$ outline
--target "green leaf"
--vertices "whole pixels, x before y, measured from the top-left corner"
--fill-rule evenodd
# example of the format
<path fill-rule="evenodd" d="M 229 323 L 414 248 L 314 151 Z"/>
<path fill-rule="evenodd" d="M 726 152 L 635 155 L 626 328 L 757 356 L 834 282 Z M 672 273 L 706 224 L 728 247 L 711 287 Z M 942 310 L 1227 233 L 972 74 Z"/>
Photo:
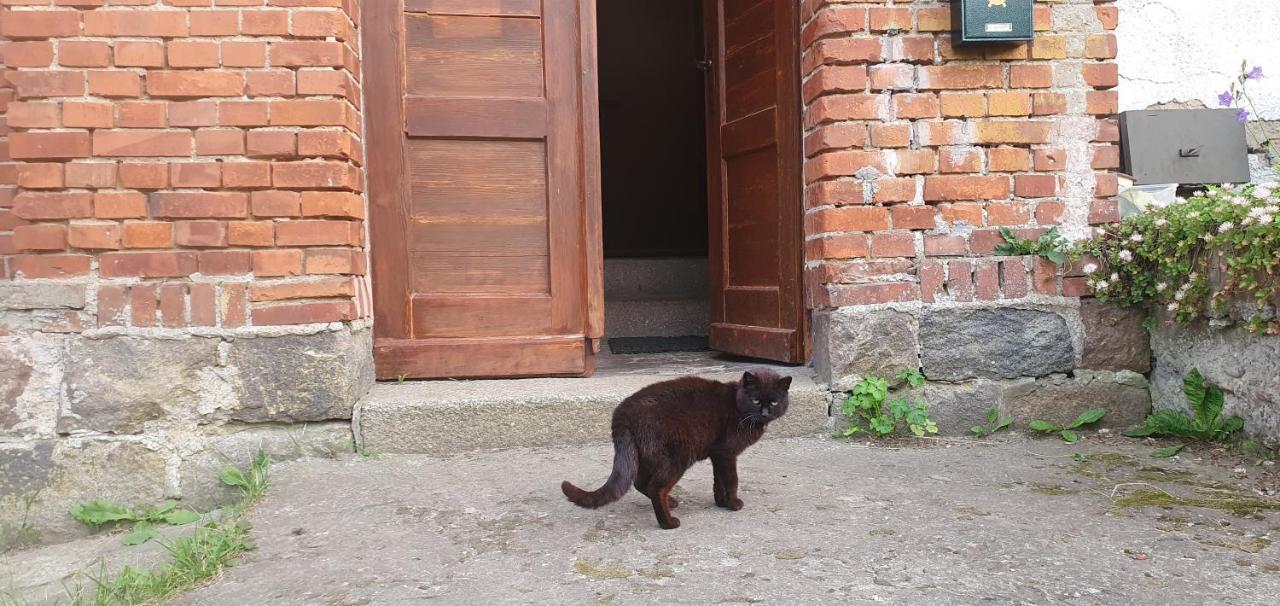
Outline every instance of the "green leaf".
<path fill-rule="evenodd" d="M 1122 432 L 1122 436 L 1133 438 L 1143 438 L 1153 435 L 1153 430 L 1146 425 L 1133 427 Z"/>
<path fill-rule="evenodd" d="M 1066 428 L 1073 429 L 1086 425 L 1094 423 L 1102 419 L 1106 412 L 1105 408 L 1094 408 L 1081 413 L 1072 424 Z"/>
<path fill-rule="evenodd" d="M 911 411 L 911 406 L 906 398 L 897 398 L 889 403 L 889 408 L 890 412 L 895 419 L 902 419 L 908 416 Z"/>
<path fill-rule="evenodd" d="M 1006 417 L 999 420 L 995 426 L 992 430 L 993 433 L 1002 429 L 1009 427 L 1013 421 L 1013 417 Z"/>
<path fill-rule="evenodd" d="M 192 523 L 199 520 L 200 515 L 193 511 L 185 509 L 180 509 L 168 512 L 164 516 L 164 521 L 171 525 L 183 525 Z"/>
<path fill-rule="evenodd" d="M 95 500 L 75 506 L 71 509 L 70 513 L 74 519 L 95 528 L 115 522 L 130 521 L 137 519 L 136 515 L 126 507 L 100 500 Z"/>
<path fill-rule="evenodd" d="M 872 430 L 881 435 L 887 435 L 893 432 L 894 428 L 894 422 L 887 417 L 878 417 L 871 420 L 869 424 Z"/>
<path fill-rule="evenodd" d="M 1061 428 L 1055 424 L 1040 420 L 1032 420 L 1029 424 L 1030 428 L 1036 431 L 1048 433 L 1056 432 L 1061 430 Z"/>
<path fill-rule="evenodd" d="M 1197 421 L 1203 427 L 1209 428 L 1215 424 L 1224 406 L 1224 395 L 1222 389 L 1217 386 L 1207 384 L 1204 388 L 1204 397 L 1202 406 L 1196 410 Z"/>
<path fill-rule="evenodd" d="M 1197 369 L 1192 369 L 1184 379 L 1183 391 L 1189 405 L 1192 410 L 1197 412 L 1197 417 L 1205 401 L 1205 391 L 1203 378 Z"/>
<path fill-rule="evenodd" d="M 1179 444 L 1179 445 L 1158 449 L 1154 451 L 1151 455 L 1152 458 L 1170 458 L 1180 453 L 1185 448 L 1185 444 Z"/>
<path fill-rule="evenodd" d="M 978 437 L 985 437 L 987 434 L 987 428 L 981 425 L 976 425 L 971 428 L 971 432 L 975 434 Z"/>
<path fill-rule="evenodd" d="M 155 526 L 148 522 L 143 521 L 137 523 L 129 534 L 124 537 L 123 542 L 126 545 L 138 545 L 146 542 L 158 536 L 158 531 Z"/>
<path fill-rule="evenodd" d="M 248 482 L 243 472 L 236 468 L 232 467 L 226 467 L 219 472 L 219 476 L 223 483 L 231 486 L 244 487 L 248 487 Z"/>
<path fill-rule="evenodd" d="M 998 417 L 998 412 L 996 408 L 992 407 L 987 410 L 986 417 L 988 426 L 993 426 L 996 424 Z"/>
<path fill-rule="evenodd" d="M 1075 443 L 1079 440 L 1079 436 L 1073 431 L 1069 429 L 1065 429 L 1060 432 L 1060 435 L 1065 442 L 1070 443 Z"/>
<path fill-rule="evenodd" d="M 848 437 L 853 435 L 861 431 L 862 429 L 855 425 L 848 426 L 843 432 L 843 437 Z"/>
<path fill-rule="evenodd" d="M 1044 252 L 1042 256 L 1047 259 L 1056 264 L 1065 264 L 1068 260 L 1065 254 L 1057 250 L 1049 250 Z"/>

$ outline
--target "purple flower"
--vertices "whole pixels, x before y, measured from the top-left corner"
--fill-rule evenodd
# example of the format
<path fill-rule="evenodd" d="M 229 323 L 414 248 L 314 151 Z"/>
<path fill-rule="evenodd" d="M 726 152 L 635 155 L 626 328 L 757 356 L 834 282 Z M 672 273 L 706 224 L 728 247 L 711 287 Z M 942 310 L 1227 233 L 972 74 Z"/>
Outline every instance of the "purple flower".
<path fill-rule="evenodd" d="M 1247 80 L 1254 80 L 1264 78 L 1261 66 L 1257 66 L 1244 75 Z"/>
<path fill-rule="evenodd" d="M 1218 98 L 1221 107 L 1229 107 L 1233 105 L 1234 101 L 1234 96 L 1229 90 L 1220 94 Z"/>
<path fill-rule="evenodd" d="M 1237 121 L 1242 122 L 1247 122 L 1249 118 L 1249 113 L 1242 109 L 1237 111 L 1236 117 Z"/>

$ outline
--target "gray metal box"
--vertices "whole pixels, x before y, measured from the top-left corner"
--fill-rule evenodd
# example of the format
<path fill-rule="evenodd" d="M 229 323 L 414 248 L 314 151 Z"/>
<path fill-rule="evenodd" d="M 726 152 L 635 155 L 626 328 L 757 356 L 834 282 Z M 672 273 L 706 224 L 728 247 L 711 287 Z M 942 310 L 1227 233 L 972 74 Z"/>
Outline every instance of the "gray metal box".
<path fill-rule="evenodd" d="M 1033 19 L 1033 0 L 951 0 L 952 30 L 952 42 L 958 44 L 1013 42 L 1031 40 L 1034 34 Z"/>
<path fill-rule="evenodd" d="M 1119 119 L 1122 151 L 1122 170 L 1133 177 L 1136 185 L 1175 183 L 1184 184 L 1243 183 L 1250 181 L 1244 124 L 1237 120 L 1237 111 L 1233 109 L 1179 109 L 1175 110 L 1145 110 L 1122 112 Z"/>

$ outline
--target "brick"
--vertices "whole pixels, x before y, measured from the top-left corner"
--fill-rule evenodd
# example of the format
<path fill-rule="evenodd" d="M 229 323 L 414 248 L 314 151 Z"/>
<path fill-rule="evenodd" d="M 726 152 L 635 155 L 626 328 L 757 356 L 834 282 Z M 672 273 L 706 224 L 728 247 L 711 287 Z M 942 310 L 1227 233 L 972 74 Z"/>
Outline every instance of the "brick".
<path fill-rule="evenodd" d="M 1033 285 L 1036 292 L 1040 294 L 1053 295 L 1058 295 L 1058 268 L 1056 264 L 1042 258 L 1036 257 L 1032 257 L 1033 269 Z"/>
<path fill-rule="evenodd" d="M 981 301 L 992 301 L 998 299 L 1000 295 L 1000 283 L 999 262 L 995 260 L 985 259 L 976 262 L 974 272 L 974 288 L 976 298 Z"/>
<path fill-rule="evenodd" d="M 968 252 L 968 244 L 966 239 L 962 236 L 950 235 L 925 235 L 924 240 L 924 251 L 926 256 L 948 256 L 963 255 Z"/>
<path fill-rule="evenodd" d="M 993 93 L 988 94 L 988 113 L 992 116 L 1028 116 L 1031 112 L 1031 96 L 1025 93 L 1011 92 Z"/>
<path fill-rule="evenodd" d="M 966 93 L 944 92 L 940 94 L 941 110 L 942 117 L 980 117 L 987 115 L 987 103 L 985 95 L 978 93 Z"/>
<path fill-rule="evenodd" d="M 998 229 L 981 229 L 972 231 L 970 236 L 969 243 L 970 250 L 973 255 L 989 255 L 994 254 L 996 247 L 1005 241 L 1003 237 Z M 1024 230 L 1015 230 L 1016 233 Z"/>
<path fill-rule="evenodd" d="M 97 10 L 84 13 L 84 35 L 91 36 L 181 37 L 187 35 L 187 12 L 179 10 L 160 10 L 150 11 L 128 10 Z"/>
<path fill-rule="evenodd" d="M 898 175 L 927 174 L 935 172 L 936 156 L 932 149 L 916 149 L 914 150 L 896 150 L 892 152 L 894 160 L 894 173 Z"/>
<path fill-rule="evenodd" d="M 227 224 L 227 241 L 230 246 L 263 247 L 269 247 L 274 245 L 274 224 L 270 221 L 238 221 Z"/>
<path fill-rule="evenodd" d="M 198 264 L 200 273 L 207 275 L 241 275 L 251 273 L 251 255 L 249 251 L 227 250 L 225 251 L 203 251 L 199 253 Z"/>
<path fill-rule="evenodd" d="M 356 253 L 348 248 L 334 249 L 321 248 L 307 250 L 305 256 L 305 273 L 309 275 L 322 274 L 358 274 L 363 273 L 357 262 Z"/>
<path fill-rule="evenodd" d="M 1019 258 L 1004 259 L 1000 263 L 1001 278 L 1003 295 L 1005 299 L 1019 299 L 1027 296 L 1029 289 L 1027 274 L 1023 259 Z"/>
<path fill-rule="evenodd" d="M 342 44 L 337 42 L 317 41 L 284 41 L 272 43 L 269 50 L 271 65 L 281 67 L 342 67 L 343 61 Z"/>
<path fill-rule="evenodd" d="M 828 287 L 830 300 L 825 303 L 831 306 L 837 307 L 844 306 L 881 304 L 897 302 L 907 302 L 919 300 L 919 286 L 914 283 L 896 282 L 894 283 L 843 285 Z"/>
<path fill-rule="evenodd" d="M 26 163 L 17 166 L 17 185 L 27 189 L 40 189 L 63 188 L 64 178 L 63 164 L 57 163 Z"/>
<path fill-rule="evenodd" d="M 846 34 L 866 30 L 866 10 L 861 7 L 846 7 L 833 6 L 819 12 L 813 20 L 807 25 L 802 33 L 802 44 L 807 47 L 819 39 L 838 34 Z"/>
<path fill-rule="evenodd" d="M 883 148 L 900 148 L 910 146 L 912 135 L 911 123 L 906 122 L 897 123 L 874 123 L 870 125 L 870 142 L 872 146 Z"/>
<path fill-rule="evenodd" d="M 946 287 L 948 293 L 952 299 L 958 302 L 969 302 L 975 299 L 973 279 L 973 262 L 965 260 L 948 260 L 947 265 L 947 272 L 948 276 Z"/>
<path fill-rule="evenodd" d="M 806 126 L 812 127 L 827 122 L 849 120 L 876 120 L 887 118 L 888 106 L 885 99 L 881 95 L 865 94 L 850 94 L 846 95 L 832 95 L 819 98 L 811 105 L 805 113 Z"/>
<path fill-rule="evenodd" d="M 162 67 L 164 63 L 164 46 L 161 42 L 133 41 L 119 40 L 114 43 L 114 55 L 116 67 Z"/>
<path fill-rule="evenodd" d="M 20 225 L 13 228 L 13 246 L 19 251 L 64 251 L 68 246 L 67 226 L 59 224 L 32 224 L 30 225 Z"/>
<path fill-rule="evenodd" d="M 874 32 L 897 31 L 908 31 L 912 29 L 913 16 L 910 8 L 873 7 L 869 10 L 868 21 L 869 29 Z"/>
<path fill-rule="evenodd" d="M 945 7 L 937 8 L 921 8 L 917 9 L 917 29 L 922 32 L 947 32 L 951 31 L 951 20 L 950 9 Z"/>
<path fill-rule="evenodd" d="M 1004 86 L 1002 69 L 998 66 L 990 65 L 954 65 L 924 66 L 919 69 L 919 88 L 929 90 L 979 89 L 986 88 L 1000 88 Z"/>
<path fill-rule="evenodd" d="M 244 284 L 224 283 L 221 287 L 217 302 L 218 312 L 221 324 L 225 328 L 233 328 L 243 326 L 247 323 L 247 288 Z"/>
<path fill-rule="evenodd" d="M 974 173 L 981 172 L 983 155 L 979 148 L 965 147 L 944 147 L 939 149 L 939 171 L 943 173 Z"/>
<path fill-rule="evenodd" d="M 63 121 L 63 126 L 70 128 L 109 128 L 114 126 L 114 106 L 108 103 L 68 101 L 63 103 L 62 111 Z"/>
<path fill-rule="evenodd" d="M 227 188 L 269 187 L 271 183 L 271 166 L 270 162 L 252 161 L 242 161 L 238 162 L 224 162 L 223 167 L 223 186 Z"/>
<path fill-rule="evenodd" d="M 255 276 L 266 277 L 275 277 L 295 275 L 301 275 L 303 271 L 303 255 L 302 250 L 290 249 L 288 250 L 269 250 L 253 251 L 252 256 L 252 269 Z M 319 273 L 342 273 L 340 272 L 315 272 Z"/>
<path fill-rule="evenodd" d="M 217 188 L 221 183 L 221 170 L 219 162 L 182 162 L 169 165 L 171 186 L 179 188 Z"/>
<path fill-rule="evenodd" d="M 149 71 L 147 77 L 147 91 L 150 95 L 158 97 L 219 97 L 240 96 L 244 94 L 244 79 L 242 74 L 238 72 L 210 71 L 191 72 L 183 71 Z"/>
<path fill-rule="evenodd" d="M 1048 88 L 1053 87 L 1054 69 L 1052 65 L 1027 64 L 1010 66 L 1010 87 L 1015 88 Z"/>
<path fill-rule="evenodd" d="M 900 36 L 889 42 L 889 54 L 892 61 L 904 61 L 919 64 L 932 64 L 935 59 L 935 40 L 933 36 L 926 35 L 922 36 Z"/>
<path fill-rule="evenodd" d="M 103 285 L 97 289 L 97 322 L 99 327 L 114 326 L 123 326 L 128 323 L 124 313 L 128 299 L 128 288 L 120 285 Z"/>
<path fill-rule="evenodd" d="M 185 326 L 186 322 L 185 304 L 187 288 L 185 284 L 177 283 L 167 283 L 160 286 L 159 294 L 160 304 L 159 306 L 162 326 L 169 328 L 176 328 Z"/>
<path fill-rule="evenodd" d="M 889 229 L 889 213 L 887 209 L 878 207 L 856 206 L 849 206 L 840 208 L 824 209 L 810 213 L 806 216 L 807 232 L 812 233 L 839 232 L 851 232 L 855 231 L 870 232 Z"/>
<path fill-rule="evenodd" d="M 1119 210 L 1117 201 L 1113 199 L 1101 199 L 1095 200 L 1091 203 L 1088 221 L 1090 225 L 1096 225 L 1114 223 L 1120 220 Z"/>
<path fill-rule="evenodd" d="M 1112 115 L 1118 113 L 1119 109 L 1119 102 L 1118 91 L 1090 91 L 1086 93 L 1086 113 L 1093 115 Z"/>
<path fill-rule="evenodd" d="M 296 90 L 294 72 L 283 70 L 271 70 L 269 71 L 251 71 L 246 74 L 246 83 L 248 96 L 290 96 L 295 94 Z"/>
<path fill-rule="evenodd" d="M 92 216 L 92 195 L 87 193 L 63 193 L 21 192 L 14 197 L 12 211 L 14 215 L 22 219 L 35 220 L 58 220 L 63 219 L 86 218 Z"/>
<path fill-rule="evenodd" d="M 820 95 L 836 93 L 864 93 L 868 84 L 868 69 L 865 65 L 842 66 L 832 65 L 819 68 L 802 86 L 803 95 L 806 102 L 811 102 Z"/>
<path fill-rule="evenodd" d="M 991 172 L 1017 172 L 1029 170 L 1030 162 L 1027 149 L 1015 147 L 996 147 L 988 150 L 988 167 Z"/>
<path fill-rule="evenodd" d="M 93 155 L 98 156 L 136 157 L 187 156 L 191 154 L 193 146 L 193 135 L 188 131 L 144 130 L 96 130 L 93 135 Z"/>
<path fill-rule="evenodd" d="M 17 102 L 9 105 L 7 118 L 9 126 L 25 128 L 57 128 L 61 124 L 60 119 L 59 104 L 55 102 Z"/>
<path fill-rule="evenodd" d="M 195 252 L 110 252 L 102 254 L 99 258 L 99 273 L 105 277 L 139 277 L 148 278 L 185 277 L 197 272 L 197 258 Z"/>
<path fill-rule="evenodd" d="M 246 139 L 247 156 L 256 157 L 285 157 L 295 155 L 297 149 L 296 136 L 293 132 L 261 130 L 253 130 L 248 132 Z"/>
<path fill-rule="evenodd" d="M 1065 59 L 1067 56 L 1067 42 L 1065 37 L 1058 35 L 1039 35 L 1031 42 L 1031 59 L 1038 60 Z"/>
<path fill-rule="evenodd" d="M 81 24 L 79 11 L 52 11 L 40 10 L 20 11 L 6 10 L 3 15 L 4 19 L 0 21 L 0 36 L 14 39 L 33 38 L 55 38 L 75 36 L 79 35 Z"/>
<path fill-rule="evenodd" d="M 881 172 L 887 172 L 888 168 L 883 153 L 876 151 L 848 150 L 850 151 L 836 151 L 823 153 L 804 163 L 804 172 L 806 181 L 811 182 L 825 178 L 845 176 L 851 176 L 865 168 L 873 168 Z"/>
<path fill-rule="evenodd" d="M 1120 167 L 1120 147 L 1116 145 L 1093 146 L 1093 157 L 1091 167 L 1097 169 L 1115 169 Z"/>
<path fill-rule="evenodd" d="M 1095 174 L 1095 195 L 1099 197 L 1107 197 L 1117 195 L 1118 191 L 1118 177 L 1114 174 Z"/>
<path fill-rule="evenodd" d="M 126 101 L 118 104 L 119 112 L 119 126 L 123 128 L 163 128 L 168 125 L 166 112 L 167 108 L 166 103 L 146 101 Z"/>
<path fill-rule="evenodd" d="M 72 41 L 64 40 L 59 42 L 58 49 L 58 60 L 60 65 L 71 67 L 103 67 L 109 65 L 111 61 L 111 48 L 106 42 L 92 41 Z"/>
<path fill-rule="evenodd" d="M 939 116 L 939 103 L 937 95 L 929 94 L 900 93 L 893 95 L 893 104 L 895 112 L 898 118 L 933 118 Z"/>
<path fill-rule="evenodd" d="M 269 35 L 282 36 L 288 34 L 288 24 L 289 16 L 287 10 L 255 10 L 242 12 L 241 33 L 248 35 Z"/>
<path fill-rule="evenodd" d="M 939 260 L 928 260 L 923 263 L 918 271 L 921 293 L 921 300 L 926 303 L 934 303 L 945 295 L 945 265 Z"/>
<path fill-rule="evenodd" d="M 158 286 L 154 284 L 140 284 L 133 286 L 130 290 L 130 298 L 132 313 L 132 322 L 134 326 L 143 327 L 155 326 L 158 309 Z"/>
<path fill-rule="evenodd" d="M 865 146 L 867 142 L 867 127 L 861 124 L 845 123 L 822 125 L 805 138 L 804 144 L 806 157 L 811 157 L 823 151 L 852 148 L 860 148 Z M 299 154 L 308 156 L 317 155 L 308 152 L 303 143 L 304 132 L 299 138 Z"/>
<path fill-rule="evenodd" d="M 908 202 L 916 199 L 916 180 L 912 178 L 882 178 L 874 182 L 873 200 L 878 203 Z"/>
<path fill-rule="evenodd" d="M 223 126 L 266 126 L 269 120 L 269 104 L 265 102 L 258 102 L 254 101 L 246 102 L 235 101 L 237 102 L 224 102 L 219 105 L 220 121 Z"/>
<path fill-rule="evenodd" d="M 88 157 L 91 152 L 90 134 L 86 132 L 14 132 L 9 135 L 9 155 L 14 159 L 24 160 L 41 159 L 64 159 Z"/>
<path fill-rule="evenodd" d="M 239 130 L 211 129 L 202 129 L 196 132 L 195 139 L 196 154 L 204 156 L 239 155 L 246 153 L 244 132 Z"/>
<path fill-rule="evenodd" d="M 959 223 L 963 223 L 976 227 L 982 227 L 985 223 L 982 204 L 970 203 L 960 203 L 958 204 L 942 204 L 938 206 L 940 213 L 945 223 L 953 226 Z"/>
<path fill-rule="evenodd" d="M 802 59 L 802 72 L 808 74 L 821 65 L 848 64 L 865 64 L 879 62 L 884 59 L 884 51 L 880 40 L 876 39 L 843 38 L 821 40 L 811 47 L 804 55 Z"/>
<path fill-rule="evenodd" d="M 1053 175 L 1035 175 L 1026 174 L 1015 176 L 1015 196 L 1032 198 L 1056 196 L 1057 192 L 1057 177 Z"/>
<path fill-rule="evenodd" d="M 257 217 L 296 217 L 301 216 L 301 196 L 298 192 L 278 191 L 257 191 L 252 193 L 252 214 Z"/>
<path fill-rule="evenodd" d="M 205 68 L 216 67 L 220 64 L 219 55 L 219 45 L 213 42 L 192 40 L 174 40 L 167 44 L 166 51 L 169 68 Z"/>
<path fill-rule="evenodd" d="M 30 67 L 47 67 L 52 64 L 54 57 L 53 44 L 45 39 L 40 41 L 18 42 L 10 42 L 3 47 L 4 64 L 9 68 Z"/>
<path fill-rule="evenodd" d="M 193 326 L 215 326 L 217 322 L 217 298 L 215 285 L 208 283 L 194 283 L 189 285 L 190 318 L 189 323 Z"/>
<path fill-rule="evenodd" d="M 250 300 L 254 302 L 277 301 L 295 299 L 303 299 L 341 297 L 351 297 L 355 295 L 353 282 L 348 278 L 328 278 L 301 282 L 290 282 L 267 284 L 256 284 L 252 286 Z"/>
<path fill-rule="evenodd" d="M 75 188 L 96 189 L 113 188 L 116 184 L 116 164 L 112 162 L 94 162 L 92 163 L 70 163 L 65 165 L 65 175 L 67 187 Z"/>
<path fill-rule="evenodd" d="M 1117 63 L 1087 63 L 1082 66 L 1082 73 L 1086 84 L 1094 88 L 1110 88 L 1118 86 L 1119 82 L 1118 67 Z"/>
<path fill-rule="evenodd" d="M 359 224 L 343 221 L 306 220 L 280 222 L 276 226 L 276 239 L 278 244 L 282 246 L 316 246 L 339 245 L 358 245 L 360 240 Z"/>
<path fill-rule="evenodd" d="M 24 71 L 12 72 L 8 74 L 8 80 L 16 87 L 18 98 L 47 97 L 72 97 L 84 95 L 86 90 L 86 74 L 82 71 Z"/>
<path fill-rule="evenodd" d="M 160 163 L 144 163 L 124 162 L 119 165 L 118 173 L 121 186 L 132 189 L 161 189 L 168 186 L 168 169 L 166 164 Z"/>
<path fill-rule="evenodd" d="M 862 234 L 837 234 L 806 241 L 806 258 L 811 260 L 856 258 L 867 256 L 869 250 L 867 236 Z"/>
<path fill-rule="evenodd" d="M 1033 114 L 1037 116 L 1052 115 L 1067 113 L 1068 109 L 1066 95 L 1059 93 L 1035 93 L 1033 96 Z"/>
<path fill-rule="evenodd" d="M 169 125 L 175 127 L 191 127 L 214 126 L 219 123 L 219 109 L 216 102 L 201 100 L 200 101 L 178 102 L 169 102 L 167 108 L 167 112 Z"/>
<path fill-rule="evenodd" d="M 16 255 L 10 259 L 12 270 L 15 275 L 19 274 L 30 279 L 38 279 L 42 278 L 57 279 L 74 277 L 87 275 L 90 271 L 90 257 L 86 255 L 64 254 L 43 254 L 39 255 Z"/>
<path fill-rule="evenodd" d="M 149 201 L 151 216 L 163 218 L 239 218 L 247 216 L 248 204 L 248 194 L 240 192 L 214 192 L 196 193 L 174 192 L 160 192 L 151 194 Z"/>
<path fill-rule="evenodd" d="M 121 242 L 121 229 L 119 224 L 112 222 L 90 223 L 77 223 L 68 225 L 68 242 L 71 247 L 90 250 L 112 250 L 120 248 Z"/>
<path fill-rule="evenodd" d="M 142 81 L 139 75 L 131 72 L 119 71 L 89 71 L 88 76 L 88 89 L 90 94 L 105 97 L 139 97 L 142 92 Z"/>
<path fill-rule="evenodd" d="M 173 244 L 173 225 L 167 222 L 147 221 L 126 221 L 122 226 L 122 243 L 125 248 L 170 248 Z"/>
<path fill-rule="evenodd" d="M 95 194 L 93 200 L 94 216 L 99 219 L 124 219 L 145 217 L 147 212 L 145 195 L 134 192 L 100 192 Z"/>
<path fill-rule="evenodd" d="M 1026 202 L 1010 202 L 1008 203 L 991 203 L 986 206 L 987 226 L 1018 226 L 1025 225 L 1030 222 L 1031 214 Z"/>
<path fill-rule="evenodd" d="M 1117 40 L 1115 35 L 1107 33 L 1087 36 L 1085 42 L 1085 57 L 1091 59 L 1114 59 L 1117 54 Z"/>
<path fill-rule="evenodd" d="M 973 123 L 953 120 L 939 122 L 935 121 L 920 122 L 916 123 L 918 143 L 923 146 L 957 145 L 967 145 L 975 142 Z"/>
<path fill-rule="evenodd" d="M 905 64 L 883 64 L 870 67 L 868 73 L 872 90 L 889 90 L 894 89 L 903 90 L 913 88 L 915 70 L 913 66 Z"/>
<path fill-rule="evenodd" d="M 191 36 L 231 36 L 240 33 L 239 20 L 239 12 L 232 10 L 218 10 L 216 11 L 192 11 L 189 18 L 190 28 L 189 32 Z"/>
<path fill-rule="evenodd" d="M 265 66 L 267 45 L 261 42 L 223 42 L 221 46 L 222 64 L 227 67 L 260 67 Z"/>
<path fill-rule="evenodd" d="M 914 257 L 916 253 L 915 239 L 911 232 L 881 232 L 870 235 L 870 256 L 879 258 L 898 257 Z"/>
<path fill-rule="evenodd" d="M 364 200 L 362 196 L 353 193 L 341 192 L 308 191 L 302 193 L 302 215 L 309 217 L 330 217 L 363 219 L 365 215 L 364 210 Z"/>
<path fill-rule="evenodd" d="M 892 227 L 897 230 L 934 229 L 936 220 L 937 212 L 935 208 L 927 206 L 896 206 L 891 209 Z"/>
<path fill-rule="evenodd" d="M 924 200 L 933 201 L 993 200 L 1007 198 L 1010 192 L 1009 178 L 1000 176 L 970 176 L 933 175 L 925 177 Z"/>
<path fill-rule="evenodd" d="M 1038 121 L 983 121 L 976 124 L 977 142 L 988 144 L 1039 144 L 1048 143 L 1050 135 L 1051 123 Z"/>
<path fill-rule="evenodd" d="M 181 221 L 174 224 L 175 242 L 178 246 L 197 248 L 219 248 L 228 246 L 227 226 L 224 222 L 216 221 Z"/>
<path fill-rule="evenodd" d="M 1062 202 L 1054 201 L 1041 201 L 1036 204 L 1035 211 L 1035 215 L 1036 223 L 1043 225 L 1054 225 L 1060 223 L 1065 215 L 1065 206 Z"/>
<path fill-rule="evenodd" d="M 1104 30 L 1113 30 L 1118 27 L 1119 11 L 1117 7 L 1111 6 L 1104 7 L 1097 6 L 1093 9 Z"/>
<path fill-rule="evenodd" d="M 347 321 L 354 319 L 355 315 L 354 303 L 350 301 L 342 302 L 318 302 L 284 305 L 276 305 L 265 307 L 255 307 L 252 312 L 253 321 L 255 325 L 290 325 Z"/>

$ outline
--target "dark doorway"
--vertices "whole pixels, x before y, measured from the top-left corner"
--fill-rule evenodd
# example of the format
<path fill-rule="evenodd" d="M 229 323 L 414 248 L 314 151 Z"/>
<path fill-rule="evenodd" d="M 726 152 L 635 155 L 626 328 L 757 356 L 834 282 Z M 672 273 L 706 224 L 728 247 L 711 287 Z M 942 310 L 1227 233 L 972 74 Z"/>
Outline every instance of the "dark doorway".
<path fill-rule="evenodd" d="M 709 319 L 707 271 L 708 238 L 705 76 L 702 4 L 688 0 L 597 0 L 603 233 L 605 264 L 606 331 L 613 353 L 639 353 L 706 348 Z"/>

